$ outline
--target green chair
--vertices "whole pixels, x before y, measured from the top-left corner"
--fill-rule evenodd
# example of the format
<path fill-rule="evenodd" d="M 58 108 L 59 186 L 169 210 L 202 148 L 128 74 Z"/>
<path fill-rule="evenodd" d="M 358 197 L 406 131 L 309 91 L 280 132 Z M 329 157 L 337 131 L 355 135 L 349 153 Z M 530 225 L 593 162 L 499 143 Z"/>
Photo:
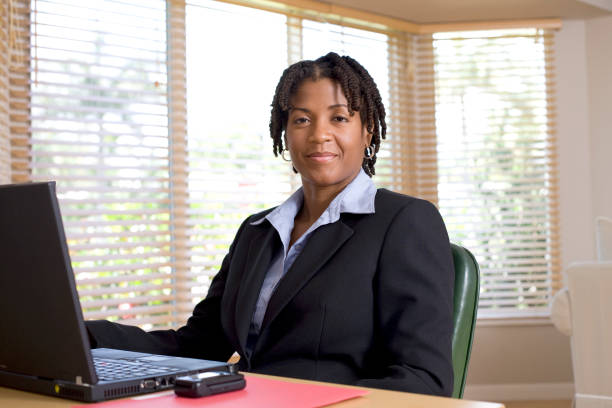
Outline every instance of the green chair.
<path fill-rule="evenodd" d="M 473 255 L 467 249 L 451 243 L 455 271 L 454 304 L 453 320 L 454 324 L 452 343 L 452 353 L 454 376 L 454 385 L 452 397 L 457 398 L 462 398 L 467 375 L 467 371 L 475 328 L 479 294 L 479 266 Z"/>

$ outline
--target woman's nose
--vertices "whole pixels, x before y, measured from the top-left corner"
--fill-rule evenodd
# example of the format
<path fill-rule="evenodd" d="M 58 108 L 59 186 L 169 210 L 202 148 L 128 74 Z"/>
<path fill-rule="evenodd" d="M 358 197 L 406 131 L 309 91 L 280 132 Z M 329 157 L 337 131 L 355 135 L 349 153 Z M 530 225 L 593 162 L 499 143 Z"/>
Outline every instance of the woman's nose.
<path fill-rule="evenodd" d="M 328 124 L 323 121 L 315 121 L 311 129 L 310 136 L 311 141 L 317 143 L 323 143 L 332 139 L 332 129 Z"/>

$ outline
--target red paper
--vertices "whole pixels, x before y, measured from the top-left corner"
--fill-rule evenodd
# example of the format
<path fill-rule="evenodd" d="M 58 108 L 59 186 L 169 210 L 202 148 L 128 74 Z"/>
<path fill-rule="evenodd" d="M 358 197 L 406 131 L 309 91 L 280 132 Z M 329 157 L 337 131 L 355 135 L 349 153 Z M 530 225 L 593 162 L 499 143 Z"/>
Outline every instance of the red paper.
<path fill-rule="evenodd" d="M 295 408 L 304 408 L 321 407 L 367 394 L 370 391 L 333 385 L 327 385 L 294 383 L 259 377 L 246 376 L 246 389 L 199 398 L 192 398 L 178 397 L 173 394 L 162 393 L 159 397 L 152 393 L 148 399 L 140 397 L 92 404 L 80 405 L 77 407 L 130 408 L 163 408 L 170 407 L 183 408 L 203 406 L 217 408 L 217 407 L 282 408 L 290 407 Z"/>

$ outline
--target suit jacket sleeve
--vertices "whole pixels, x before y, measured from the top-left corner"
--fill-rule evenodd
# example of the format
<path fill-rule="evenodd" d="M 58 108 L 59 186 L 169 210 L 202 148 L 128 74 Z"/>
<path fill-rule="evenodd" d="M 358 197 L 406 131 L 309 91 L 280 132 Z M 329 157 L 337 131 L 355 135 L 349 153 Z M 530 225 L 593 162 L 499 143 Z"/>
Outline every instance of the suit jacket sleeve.
<path fill-rule="evenodd" d="M 430 202 L 416 199 L 404 207 L 398 213 L 387 231 L 380 257 L 375 286 L 375 315 L 377 331 L 375 342 L 375 374 L 370 378 L 359 380 L 357 385 L 439 395 L 451 395 L 453 386 L 452 348 L 454 268 L 448 235 L 440 214 Z"/>
<path fill-rule="evenodd" d="M 248 220 L 244 221 L 237 233 L 228 253 L 223 260 L 220 271 L 213 279 L 206 298 L 196 305 L 193 312 L 186 325 L 177 330 L 158 330 L 147 332 L 135 326 L 130 326 L 103 320 L 89 321 L 85 322 L 92 348 L 111 348 L 160 354 L 224 361 L 230 357 L 234 350 L 224 333 L 221 323 L 221 300 L 224 290 L 230 263 L 234 252 L 234 246 Z"/>

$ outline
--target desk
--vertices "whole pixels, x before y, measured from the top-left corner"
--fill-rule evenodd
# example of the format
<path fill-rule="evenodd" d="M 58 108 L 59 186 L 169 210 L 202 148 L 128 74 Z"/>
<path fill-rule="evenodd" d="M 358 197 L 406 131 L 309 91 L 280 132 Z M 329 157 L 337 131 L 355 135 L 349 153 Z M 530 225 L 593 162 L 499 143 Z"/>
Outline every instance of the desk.
<path fill-rule="evenodd" d="M 332 405 L 336 408 L 403 408 L 416 407 L 439 408 L 504 408 L 504 404 L 472 401 L 438 397 L 376 389 L 369 389 L 370 393 L 364 396 Z M 0 407 L 57 408 L 65 408 L 84 403 L 11 389 L 0 386 Z M 277 379 L 290 382 L 315 383 L 310 381 L 252 374 L 245 374 L 248 382 L 248 376 L 258 376 Z"/>

